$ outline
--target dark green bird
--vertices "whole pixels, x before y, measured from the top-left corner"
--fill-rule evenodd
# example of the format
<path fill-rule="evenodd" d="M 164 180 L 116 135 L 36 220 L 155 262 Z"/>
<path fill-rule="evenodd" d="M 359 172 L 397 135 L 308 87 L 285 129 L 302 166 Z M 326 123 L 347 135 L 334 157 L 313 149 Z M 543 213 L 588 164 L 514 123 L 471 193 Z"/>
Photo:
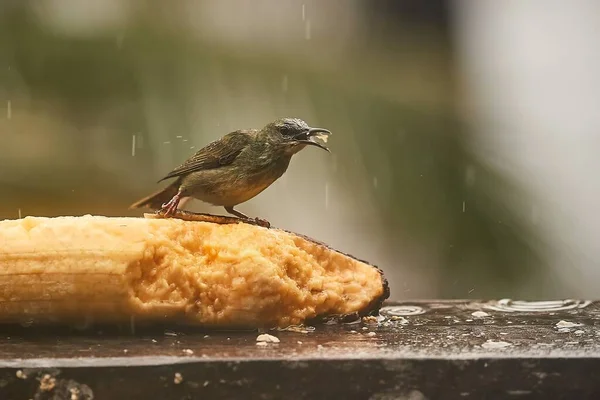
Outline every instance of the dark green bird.
<path fill-rule="evenodd" d="M 234 209 L 234 207 L 258 195 L 286 172 L 292 156 L 308 145 L 315 146 L 330 152 L 324 143 L 332 132 L 322 128 L 311 128 L 302 120 L 294 118 L 283 118 L 270 123 L 261 129 L 243 130 L 234 131 L 200 149 L 191 157 L 161 180 L 176 178 L 174 182 L 158 192 L 136 202 L 129 208 L 139 208 L 146 207 L 160 211 L 166 215 L 171 215 L 189 199 L 194 198 L 213 205 L 224 207 L 227 212 L 240 218 L 249 219 L 246 215 Z"/>

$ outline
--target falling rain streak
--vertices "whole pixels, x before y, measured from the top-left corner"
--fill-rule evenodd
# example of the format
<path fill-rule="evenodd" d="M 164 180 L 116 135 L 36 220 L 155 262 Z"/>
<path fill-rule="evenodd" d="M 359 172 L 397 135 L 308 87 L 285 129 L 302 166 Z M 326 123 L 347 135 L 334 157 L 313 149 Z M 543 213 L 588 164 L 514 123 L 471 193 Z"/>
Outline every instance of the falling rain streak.
<path fill-rule="evenodd" d="M 302 20 L 305 21 L 306 17 L 306 5 L 304 4 L 302 4 Z"/>
<path fill-rule="evenodd" d="M 8 100 L 7 103 L 7 119 L 9 119 L 10 120 L 12 116 L 12 105 L 10 100 Z"/>
<path fill-rule="evenodd" d="M 327 181 L 325 184 L 325 209 L 328 209 L 329 201 L 329 184 Z"/>
<path fill-rule="evenodd" d="M 136 135 L 132 135 L 132 142 L 131 155 L 134 156 L 135 156 L 136 144 Z"/>
<path fill-rule="evenodd" d="M 287 75 L 283 75 L 282 84 L 282 90 L 284 93 L 288 91 L 288 77 Z"/>
<path fill-rule="evenodd" d="M 462 203 L 462 212 L 464 213 L 466 209 L 466 203 L 464 200 Z"/>
<path fill-rule="evenodd" d="M 305 22 L 305 38 L 306 40 L 310 40 L 311 38 L 311 24 L 310 20 L 307 19 Z"/>
<path fill-rule="evenodd" d="M 18 218 L 21 219 L 22 217 L 22 213 L 20 208 L 18 208 Z"/>

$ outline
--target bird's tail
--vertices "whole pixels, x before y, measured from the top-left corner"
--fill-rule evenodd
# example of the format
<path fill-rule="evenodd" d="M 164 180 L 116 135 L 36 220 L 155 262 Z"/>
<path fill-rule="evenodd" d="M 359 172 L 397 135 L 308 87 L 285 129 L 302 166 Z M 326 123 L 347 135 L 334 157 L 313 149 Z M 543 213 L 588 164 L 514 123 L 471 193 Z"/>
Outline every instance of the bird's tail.
<path fill-rule="evenodd" d="M 136 202 L 132 204 L 129 208 L 131 209 L 142 208 L 146 207 L 154 210 L 158 210 L 162 208 L 162 205 L 166 203 L 174 197 L 178 193 L 179 187 L 179 181 L 177 180 L 170 185 L 166 187 L 155 193 L 143 198 Z"/>

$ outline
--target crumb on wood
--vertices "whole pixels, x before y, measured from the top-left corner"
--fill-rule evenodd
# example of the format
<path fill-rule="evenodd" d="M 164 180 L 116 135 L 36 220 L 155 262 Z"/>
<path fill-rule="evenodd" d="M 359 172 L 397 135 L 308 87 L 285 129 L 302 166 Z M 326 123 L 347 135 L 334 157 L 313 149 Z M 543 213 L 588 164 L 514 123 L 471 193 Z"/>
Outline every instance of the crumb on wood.
<path fill-rule="evenodd" d="M 45 374 L 41 379 L 40 381 L 40 385 L 39 387 L 41 391 L 45 391 L 46 392 L 51 391 L 55 388 L 56 384 L 56 379 L 49 374 Z"/>
<path fill-rule="evenodd" d="M 280 341 L 278 337 L 268 334 L 262 334 L 257 336 L 256 341 L 260 343 L 260 342 L 267 343 L 279 343 Z"/>
<path fill-rule="evenodd" d="M 183 378 L 181 374 L 182 373 L 176 372 L 174 378 L 174 383 L 176 384 L 180 384 L 183 380 Z"/>

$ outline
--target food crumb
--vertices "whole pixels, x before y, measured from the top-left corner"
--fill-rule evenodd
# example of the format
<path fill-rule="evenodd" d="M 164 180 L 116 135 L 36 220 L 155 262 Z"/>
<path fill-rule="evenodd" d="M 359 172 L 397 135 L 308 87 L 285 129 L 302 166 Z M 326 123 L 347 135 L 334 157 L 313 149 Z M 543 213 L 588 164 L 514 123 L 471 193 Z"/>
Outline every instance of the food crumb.
<path fill-rule="evenodd" d="M 304 343 L 301 341 L 297 341 L 297 344 L 301 345 Z"/>
<path fill-rule="evenodd" d="M 176 384 L 180 384 L 183 380 L 183 378 L 181 374 L 182 373 L 176 372 L 174 378 L 174 383 Z"/>
<path fill-rule="evenodd" d="M 70 397 L 71 400 L 79 400 L 79 389 L 76 387 L 74 387 L 70 389 L 71 396 Z"/>
<path fill-rule="evenodd" d="M 27 375 L 21 370 L 17 370 L 19 371 L 16 371 L 16 377 L 20 379 L 27 379 Z"/>
<path fill-rule="evenodd" d="M 375 337 L 376 335 L 376 333 L 374 332 L 370 332 L 366 334 L 368 335 L 367 336 L 371 337 Z"/>
<path fill-rule="evenodd" d="M 43 391 L 52 391 L 54 388 L 56 383 L 56 379 L 50 375 L 49 374 L 45 374 L 40 381 L 40 390 Z"/>
<path fill-rule="evenodd" d="M 362 319 L 364 323 L 373 324 L 377 323 L 377 317 L 373 316 L 366 316 Z"/>
<path fill-rule="evenodd" d="M 188 355 L 193 355 L 194 353 L 194 351 L 190 349 L 184 349 L 183 352 Z"/>
<path fill-rule="evenodd" d="M 257 336 L 256 341 L 259 342 L 274 343 L 278 343 L 280 342 L 279 338 L 278 338 L 275 336 L 267 334 L 262 334 Z"/>

